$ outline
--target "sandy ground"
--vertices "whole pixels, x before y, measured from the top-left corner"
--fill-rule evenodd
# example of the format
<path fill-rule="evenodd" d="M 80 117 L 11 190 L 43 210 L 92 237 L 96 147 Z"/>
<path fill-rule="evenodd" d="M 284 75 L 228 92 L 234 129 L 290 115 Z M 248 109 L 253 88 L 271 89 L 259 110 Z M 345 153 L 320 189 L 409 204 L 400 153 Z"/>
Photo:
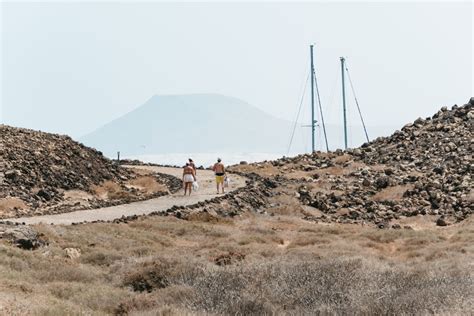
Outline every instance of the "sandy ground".
<path fill-rule="evenodd" d="M 198 192 L 193 192 L 191 196 L 184 197 L 182 190 L 172 195 L 162 197 L 154 199 L 127 204 L 90 210 L 85 210 L 59 214 L 6 219 L 8 221 L 30 224 L 37 224 L 42 223 L 60 225 L 70 225 L 73 223 L 99 221 L 99 220 L 106 221 L 114 220 L 123 216 L 140 215 L 144 215 L 156 211 L 163 211 L 168 209 L 175 205 L 180 206 L 191 205 L 217 196 L 216 191 L 213 172 L 208 170 L 198 170 L 197 175 L 197 179 L 200 186 Z M 181 178 L 182 176 L 182 169 L 145 166 L 137 166 L 136 168 L 169 174 Z M 231 191 L 241 187 L 245 186 L 245 178 L 235 175 L 230 176 L 231 182 L 228 191 Z"/>

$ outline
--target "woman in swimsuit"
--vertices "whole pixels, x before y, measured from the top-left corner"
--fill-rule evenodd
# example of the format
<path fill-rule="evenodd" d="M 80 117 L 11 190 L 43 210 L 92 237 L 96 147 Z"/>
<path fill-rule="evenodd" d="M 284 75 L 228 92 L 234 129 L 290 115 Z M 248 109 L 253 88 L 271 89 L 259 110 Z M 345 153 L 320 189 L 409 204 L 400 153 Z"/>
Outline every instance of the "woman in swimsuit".
<path fill-rule="evenodd" d="M 195 172 L 193 168 L 191 167 L 189 163 L 186 163 L 186 165 L 183 170 L 183 176 L 184 190 L 184 194 L 185 196 L 187 192 L 189 189 L 189 195 L 191 194 L 192 190 L 192 185 L 196 178 L 195 177 Z"/>

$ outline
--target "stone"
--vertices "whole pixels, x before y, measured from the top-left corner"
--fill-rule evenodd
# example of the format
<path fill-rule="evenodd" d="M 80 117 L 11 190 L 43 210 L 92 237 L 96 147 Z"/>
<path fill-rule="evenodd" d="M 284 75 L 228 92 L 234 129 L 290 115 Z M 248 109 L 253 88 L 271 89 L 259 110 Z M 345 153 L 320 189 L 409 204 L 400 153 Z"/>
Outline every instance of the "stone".
<path fill-rule="evenodd" d="M 14 180 L 18 177 L 19 173 L 17 170 L 8 170 L 4 172 L 4 177 L 7 179 Z"/>
<path fill-rule="evenodd" d="M 47 245 L 47 242 L 43 238 L 42 234 L 38 233 L 36 230 L 29 226 L 21 225 L 4 225 L 0 224 L 0 238 L 4 239 L 9 241 L 16 246 L 22 249 L 29 250 L 34 250 L 40 247 Z"/>
<path fill-rule="evenodd" d="M 40 190 L 39 190 L 37 194 L 38 196 L 43 198 L 47 201 L 51 200 L 53 194 L 47 191 L 47 190 L 42 189 Z"/>
<path fill-rule="evenodd" d="M 439 226 L 448 226 L 448 224 L 444 217 L 443 216 L 439 218 L 438 218 L 436 222 L 436 225 Z"/>
<path fill-rule="evenodd" d="M 81 255 L 81 250 L 78 248 L 66 248 L 64 249 L 67 257 L 72 260 L 78 259 Z"/>
<path fill-rule="evenodd" d="M 383 176 L 376 179 L 375 183 L 374 183 L 377 189 L 383 189 L 389 186 L 390 181 L 389 177 L 385 176 Z"/>

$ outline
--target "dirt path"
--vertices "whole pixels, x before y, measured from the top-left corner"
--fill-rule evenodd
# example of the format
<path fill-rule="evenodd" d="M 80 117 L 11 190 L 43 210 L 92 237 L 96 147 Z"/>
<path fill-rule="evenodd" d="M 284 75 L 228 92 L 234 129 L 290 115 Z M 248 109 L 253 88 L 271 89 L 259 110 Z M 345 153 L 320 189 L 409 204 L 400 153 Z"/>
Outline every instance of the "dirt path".
<path fill-rule="evenodd" d="M 40 223 L 60 225 L 69 225 L 73 223 L 84 222 L 89 222 L 101 220 L 106 221 L 117 219 L 123 216 L 140 215 L 148 214 L 155 211 L 163 211 L 168 209 L 175 205 L 180 206 L 191 205 L 217 196 L 216 191 L 213 172 L 208 170 L 198 170 L 197 177 L 200 187 L 197 192 L 193 192 L 191 196 L 184 197 L 182 190 L 172 195 L 162 197 L 133 203 L 90 210 L 85 210 L 59 214 L 6 219 L 8 221 L 30 224 L 36 224 Z M 137 168 L 149 170 L 169 174 L 181 178 L 182 169 L 144 166 L 138 166 Z M 232 175 L 229 191 L 245 186 L 245 178 L 236 175 Z"/>

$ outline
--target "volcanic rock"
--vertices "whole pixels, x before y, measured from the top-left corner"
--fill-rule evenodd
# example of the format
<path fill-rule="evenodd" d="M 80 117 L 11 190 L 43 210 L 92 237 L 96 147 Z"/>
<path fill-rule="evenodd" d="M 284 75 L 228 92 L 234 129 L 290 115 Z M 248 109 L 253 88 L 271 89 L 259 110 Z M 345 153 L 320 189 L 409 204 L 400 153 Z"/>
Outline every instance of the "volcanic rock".
<path fill-rule="evenodd" d="M 42 234 L 39 233 L 30 226 L 20 225 L 10 225 L 0 224 L 0 238 L 8 241 L 20 248 L 27 250 L 33 250 L 46 245 L 47 243 L 43 238 Z"/>
<path fill-rule="evenodd" d="M 338 150 L 334 152 L 305 154 L 292 158 L 286 158 L 270 163 L 282 170 L 282 175 L 290 180 L 292 170 L 301 170 L 319 175 L 310 181 L 300 181 L 294 185 L 300 203 L 319 209 L 324 215 L 312 220 L 325 222 L 358 223 L 373 223 L 380 227 L 387 228 L 391 220 L 418 215 L 438 215 L 437 225 L 443 225 L 464 220 L 474 212 L 472 197 L 474 161 L 472 155 L 474 151 L 474 97 L 469 102 L 463 106 L 443 107 L 431 117 L 425 119 L 419 118 L 388 137 L 380 137 L 358 148 L 345 151 Z M 300 179 L 305 178 L 299 174 Z"/>
<path fill-rule="evenodd" d="M 74 141 L 68 136 L 47 133 L 26 129 L 0 125 L 0 218 L 14 217 L 18 216 L 61 213 L 86 208 L 95 208 L 120 204 L 167 194 L 167 192 L 140 192 L 127 182 L 134 179 L 138 176 L 132 171 L 104 157 L 101 152 Z M 182 185 L 180 180 L 167 175 L 155 174 L 157 182 L 165 185 L 172 193 Z M 66 192 L 76 190 L 89 197 L 83 199 L 84 205 L 80 202 L 65 202 L 67 198 Z M 114 187 L 114 194 L 101 196 L 95 190 L 106 182 Z"/>

